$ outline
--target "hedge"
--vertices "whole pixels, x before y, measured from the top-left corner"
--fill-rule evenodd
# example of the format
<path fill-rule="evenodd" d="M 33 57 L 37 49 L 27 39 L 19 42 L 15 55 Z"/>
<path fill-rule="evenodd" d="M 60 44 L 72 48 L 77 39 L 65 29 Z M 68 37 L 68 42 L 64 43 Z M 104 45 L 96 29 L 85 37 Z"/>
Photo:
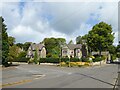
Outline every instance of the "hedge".
<path fill-rule="evenodd" d="M 67 58 L 61 58 L 61 62 L 68 62 L 69 60 L 69 58 L 65 57 Z"/>
<path fill-rule="evenodd" d="M 39 63 L 59 63 L 60 59 L 59 61 L 59 58 L 40 58 Z"/>
<path fill-rule="evenodd" d="M 78 62 L 82 60 L 78 58 L 70 58 L 70 62 Z"/>
<path fill-rule="evenodd" d="M 40 58 L 39 63 L 59 63 L 60 62 L 60 58 Z M 69 58 L 61 58 L 61 62 L 70 62 L 68 61 L 73 62 L 79 62 L 81 60 L 78 58 L 70 58 L 70 61 Z"/>
<path fill-rule="evenodd" d="M 22 57 L 20 58 L 16 58 L 11 62 L 28 62 L 30 58 Z"/>
<path fill-rule="evenodd" d="M 86 58 L 82 57 L 81 60 L 83 62 L 88 62 L 89 60 L 89 58 L 84 57 Z"/>
<path fill-rule="evenodd" d="M 97 62 L 102 61 L 102 57 L 97 57 L 93 59 L 93 62 Z"/>

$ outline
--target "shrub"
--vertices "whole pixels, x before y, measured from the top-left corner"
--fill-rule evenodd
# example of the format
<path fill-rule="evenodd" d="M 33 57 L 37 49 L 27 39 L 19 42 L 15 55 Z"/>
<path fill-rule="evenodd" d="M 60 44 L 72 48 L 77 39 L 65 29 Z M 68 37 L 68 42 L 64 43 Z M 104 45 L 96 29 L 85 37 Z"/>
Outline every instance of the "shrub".
<path fill-rule="evenodd" d="M 28 62 L 30 58 L 22 57 L 21 58 L 17 57 L 18 58 L 15 58 L 13 62 Z"/>
<path fill-rule="evenodd" d="M 89 60 L 86 62 L 91 63 L 93 62 L 93 60 Z"/>
<path fill-rule="evenodd" d="M 116 55 L 112 54 L 111 56 L 111 60 L 114 60 L 118 57 Z"/>
<path fill-rule="evenodd" d="M 70 62 L 79 62 L 81 60 L 78 58 L 70 58 Z"/>
<path fill-rule="evenodd" d="M 120 58 L 120 53 L 118 53 L 117 56 L 117 58 Z"/>
<path fill-rule="evenodd" d="M 105 60 L 106 58 L 106 56 L 102 56 L 104 55 L 101 56 L 102 60 Z"/>
<path fill-rule="evenodd" d="M 40 58 L 39 63 L 45 63 L 46 58 Z"/>
<path fill-rule="evenodd" d="M 81 60 L 83 62 L 88 62 L 89 60 L 89 58 L 86 58 L 82 57 Z"/>
<path fill-rule="evenodd" d="M 46 62 L 49 63 L 59 63 L 59 58 L 46 58 Z"/>
<path fill-rule="evenodd" d="M 69 60 L 69 58 L 65 57 L 67 58 L 61 58 L 61 62 L 68 62 Z"/>
<path fill-rule="evenodd" d="M 102 61 L 102 57 L 97 57 L 93 59 L 93 62 L 97 62 Z"/>
<path fill-rule="evenodd" d="M 18 58 L 26 57 L 26 52 L 21 52 L 18 56 Z"/>
<path fill-rule="evenodd" d="M 28 62 L 28 64 L 33 63 L 34 63 L 34 59 L 32 58 L 30 58 Z"/>
<path fill-rule="evenodd" d="M 36 65 L 38 61 L 38 56 L 37 51 L 35 51 L 34 62 Z"/>
<path fill-rule="evenodd" d="M 70 62 L 68 61 L 65 62 L 68 66 Z"/>
<path fill-rule="evenodd" d="M 40 58 L 39 62 L 42 63 L 59 63 L 60 59 L 59 61 L 59 58 Z"/>
<path fill-rule="evenodd" d="M 52 54 L 50 53 L 49 52 L 46 56 L 47 58 L 52 57 Z"/>

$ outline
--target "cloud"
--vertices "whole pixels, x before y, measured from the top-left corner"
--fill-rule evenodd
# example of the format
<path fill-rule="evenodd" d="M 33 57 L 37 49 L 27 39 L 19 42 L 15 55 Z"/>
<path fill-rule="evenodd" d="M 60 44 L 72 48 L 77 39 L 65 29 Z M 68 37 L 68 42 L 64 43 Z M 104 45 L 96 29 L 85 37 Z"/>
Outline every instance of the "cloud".
<path fill-rule="evenodd" d="M 0 5 L 0 11 L 2 7 L 2 15 L 5 19 L 5 23 L 7 24 L 8 30 L 9 35 L 11 35 L 15 37 L 17 42 L 24 42 L 28 41 L 39 42 L 43 40 L 44 38 L 49 37 L 61 37 L 66 38 L 67 42 L 68 42 L 72 39 L 75 43 L 75 39 L 77 36 L 87 34 L 90 29 L 91 31 L 92 26 L 100 22 L 100 21 L 104 21 L 113 26 L 114 33 L 115 32 L 117 32 L 118 28 L 118 22 L 117 24 L 118 18 L 118 14 L 117 9 L 118 11 L 117 2 L 72 2 L 61 2 L 57 3 L 53 2 L 37 2 L 29 2 L 25 1 L 27 2 L 4 2 L 1 7 Z M 117 43 L 117 37 L 115 33 L 115 43 Z"/>

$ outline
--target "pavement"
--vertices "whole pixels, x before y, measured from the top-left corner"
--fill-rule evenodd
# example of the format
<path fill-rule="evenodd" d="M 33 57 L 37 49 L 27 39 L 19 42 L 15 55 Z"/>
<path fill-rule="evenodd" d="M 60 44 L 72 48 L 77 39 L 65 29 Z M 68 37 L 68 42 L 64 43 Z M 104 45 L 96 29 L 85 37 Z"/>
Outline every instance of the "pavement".
<path fill-rule="evenodd" d="M 5 88 L 113 88 L 117 87 L 118 83 L 116 85 L 116 81 L 118 77 L 118 64 L 108 64 L 99 66 L 89 67 L 85 68 L 87 67 L 61 67 L 55 66 L 39 65 L 35 65 L 19 64 L 21 65 L 10 67 L 11 68 L 2 69 L 2 84 L 0 87 Z"/>

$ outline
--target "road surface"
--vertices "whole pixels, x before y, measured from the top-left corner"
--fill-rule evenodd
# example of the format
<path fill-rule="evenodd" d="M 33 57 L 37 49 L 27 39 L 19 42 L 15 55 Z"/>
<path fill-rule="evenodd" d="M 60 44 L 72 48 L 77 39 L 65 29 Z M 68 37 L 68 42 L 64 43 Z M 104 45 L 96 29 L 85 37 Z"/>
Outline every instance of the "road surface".
<path fill-rule="evenodd" d="M 114 88 L 115 86 L 116 79 L 118 76 L 118 65 L 116 64 L 111 64 L 99 66 L 89 67 L 84 68 L 76 67 L 62 67 L 52 66 L 38 65 L 34 65 L 20 64 L 22 65 L 7 68 L 2 70 L 2 87 L 5 88 Z"/>

